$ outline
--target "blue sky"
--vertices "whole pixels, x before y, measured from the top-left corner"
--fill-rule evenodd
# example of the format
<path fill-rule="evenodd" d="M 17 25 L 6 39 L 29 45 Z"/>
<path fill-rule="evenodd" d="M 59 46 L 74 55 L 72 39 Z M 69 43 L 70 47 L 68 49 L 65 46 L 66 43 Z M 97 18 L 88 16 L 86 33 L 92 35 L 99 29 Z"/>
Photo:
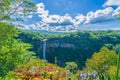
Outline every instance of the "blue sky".
<path fill-rule="evenodd" d="M 80 27 L 87 26 L 92 27 L 92 26 L 96 27 L 98 26 L 102 26 L 103 29 L 103 24 L 107 26 L 109 25 L 110 27 L 113 27 L 113 24 L 110 22 L 113 21 L 115 22 L 114 25 L 116 29 L 118 29 L 120 25 L 120 22 L 116 20 L 118 16 L 119 12 L 118 12 L 120 8 L 120 0 L 115 1 L 113 0 L 30 0 L 35 3 L 37 8 L 36 13 L 30 16 L 30 18 L 27 18 L 25 23 L 26 25 L 30 25 L 31 28 L 34 27 L 33 29 L 42 29 L 38 27 L 45 27 L 43 26 L 51 27 L 55 27 L 60 28 L 60 26 L 63 27 L 67 27 L 71 29 L 73 29 L 75 26 L 75 29 L 77 29 Z M 76 28 L 77 26 L 78 28 Z M 111 24 L 111 26 L 110 25 Z"/>
<path fill-rule="evenodd" d="M 89 12 L 90 11 L 96 11 L 98 9 L 103 8 L 102 5 L 107 0 L 98 0 L 100 1 L 94 0 L 30 0 L 32 1 L 36 3 L 36 4 L 40 2 L 43 2 L 45 4 L 46 8 L 46 9 L 50 11 L 50 14 L 54 14 L 65 15 L 63 14 L 68 13 L 72 16 L 76 15 L 77 13 L 81 13 L 85 14 Z"/>
<path fill-rule="evenodd" d="M 102 6 L 105 2 L 107 0 L 98 0 L 100 1 L 96 0 L 30 0 L 35 3 L 36 3 L 36 4 L 41 2 L 44 3 L 46 9 L 49 10 L 50 14 L 56 14 L 63 15 L 67 13 L 68 13 L 72 16 L 74 16 L 79 13 L 81 13 L 85 15 L 90 11 L 95 11 L 99 9 L 103 9 L 103 6 Z"/>

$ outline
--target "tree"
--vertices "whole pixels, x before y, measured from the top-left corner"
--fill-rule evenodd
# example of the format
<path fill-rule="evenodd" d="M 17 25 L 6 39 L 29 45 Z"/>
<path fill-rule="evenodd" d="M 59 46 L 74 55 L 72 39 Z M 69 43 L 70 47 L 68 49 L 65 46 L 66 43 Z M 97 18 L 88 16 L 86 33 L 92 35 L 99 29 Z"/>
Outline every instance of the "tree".
<path fill-rule="evenodd" d="M 106 71 L 111 67 L 109 66 L 113 66 L 117 64 L 117 57 L 118 59 L 117 55 L 114 50 L 109 50 L 108 48 L 104 47 L 102 47 L 100 51 L 98 53 L 94 53 L 91 59 L 88 59 L 86 63 L 86 66 L 92 69 L 97 71 L 99 75 L 99 76 L 101 80 L 104 76 L 104 73 L 108 72 Z"/>
<path fill-rule="evenodd" d="M 75 73 L 76 73 L 78 66 L 75 62 L 66 62 L 66 64 L 65 68 L 68 70 L 70 70 L 70 72 Z"/>
<path fill-rule="evenodd" d="M 10 38 L 17 35 L 18 33 L 17 29 L 12 26 L 14 25 L 9 25 L 5 23 L 2 23 L 1 21 L 0 26 L 0 49 L 4 43 L 5 45 L 5 41 Z"/>
<path fill-rule="evenodd" d="M 7 72 L 14 69 L 17 64 L 19 64 L 29 61 L 30 57 L 31 59 L 32 54 L 33 53 L 27 50 L 31 47 L 31 45 L 24 43 L 15 39 L 15 36 L 19 35 L 18 34 L 18 30 L 12 25 L 7 23 L 9 22 L 7 21 L 22 21 L 21 16 L 27 16 L 32 14 L 33 12 L 34 14 L 34 10 L 35 6 L 34 3 L 30 2 L 30 0 L 0 0 L 0 76 L 2 76 L 6 75 Z M 6 23 L 3 23 L 4 22 Z"/>
<path fill-rule="evenodd" d="M 17 21 L 15 20 L 20 21 L 21 20 L 21 16 L 25 16 L 32 15 L 35 10 L 35 9 L 34 5 L 35 7 L 34 3 L 30 2 L 30 0 L 0 0 L 0 21 L 8 20 L 6 21 L 10 20 L 15 21 L 13 20 Z"/>
<path fill-rule="evenodd" d="M 12 25 L 11 25 L 4 23 L 0 23 L 0 28 L 1 26 L 0 31 L 0 76 L 2 76 L 6 75 L 7 72 L 14 69 L 18 63 L 19 64 L 25 63 L 31 59 L 32 59 L 32 56 L 33 52 L 28 51 L 29 48 L 30 50 L 31 46 L 32 45 L 24 43 L 20 41 L 18 41 L 15 39 L 13 38 L 18 34 L 18 30 Z"/>

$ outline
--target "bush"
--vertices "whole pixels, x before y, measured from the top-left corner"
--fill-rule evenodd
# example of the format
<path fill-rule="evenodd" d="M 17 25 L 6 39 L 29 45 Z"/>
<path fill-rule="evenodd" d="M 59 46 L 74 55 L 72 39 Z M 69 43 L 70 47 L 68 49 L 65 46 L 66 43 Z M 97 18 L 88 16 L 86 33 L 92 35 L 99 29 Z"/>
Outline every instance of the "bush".
<path fill-rule="evenodd" d="M 26 64 L 17 66 L 17 68 L 13 71 L 10 73 L 15 76 L 14 77 L 18 79 L 18 78 L 22 79 L 26 79 L 24 80 L 29 79 L 33 79 L 33 80 L 38 78 L 39 79 L 49 79 L 58 80 L 59 79 L 64 80 L 66 76 L 66 71 L 64 69 L 52 64 L 50 64 L 46 61 L 38 59 L 33 59 L 35 60 L 31 60 Z"/>

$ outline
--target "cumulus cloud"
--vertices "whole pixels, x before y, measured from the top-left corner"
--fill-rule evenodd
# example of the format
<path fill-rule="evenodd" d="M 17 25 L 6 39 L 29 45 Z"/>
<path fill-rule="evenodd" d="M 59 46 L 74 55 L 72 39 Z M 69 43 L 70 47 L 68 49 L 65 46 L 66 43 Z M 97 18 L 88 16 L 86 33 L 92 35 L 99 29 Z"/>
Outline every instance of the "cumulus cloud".
<path fill-rule="evenodd" d="M 40 3 L 36 5 L 36 12 L 38 15 L 40 17 L 44 19 L 45 18 L 48 16 L 49 12 L 48 10 L 45 10 L 45 5 L 42 3 Z"/>
<path fill-rule="evenodd" d="M 74 23 L 74 22 L 72 18 L 69 14 L 65 14 L 64 16 L 56 15 L 50 15 L 48 10 L 45 10 L 45 5 L 42 3 L 40 3 L 36 5 L 37 10 L 36 11 L 38 15 L 42 20 L 43 22 L 48 23 L 48 24 L 53 26 L 66 25 L 73 25 Z"/>
<path fill-rule="evenodd" d="M 68 14 L 63 15 L 65 16 L 55 15 L 48 15 L 50 16 L 45 19 L 47 20 L 43 19 L 44 23 L 45 22 L 52 26 L 59 26 L 64 25 L 62 26 L 69 25 L 74 25 L 74 21 L 70 15 Z"/>
<path fill-rule="evenodd" d="M 42 3 L 40 3 L 36 5 L 37 10 L 36 11 L 38 15 L 41 19 L 40 23 L 41 22 L 43 22 L 49 25 L 50 26 L 58 26 L 56 27 L 60 26 L 58 27 L 63 26 L 71 26 L 69 25 L 74 26 L 76 26 L 85 20 L 82 19 L 86 19 L 84 18 L 86 17 L 81 14 L 76 16 L 74 20 L 70 15 L 66 13 L 64 16 L 58 15 L 50 15 L 48 10 L 45 10 L 45 5 Z"/>
<path fill-rule="evenodd" d="M 87 14 L 85 23 L 89 24 L 90 23 L 94 23 L 107 21 L 112 20 L 116 18 L 117 17 L 113 16 L 114 10 L 112 7 L 108 7 L 108 8 L 101 10 L 97 10 L 96 12 L 92 12 L 92 11 Z"/>
<path fill-rule="evenodd" d="M 81 24 L 86 20 L 86 16 L 85 16 L 82 14 L 77 14 L 79 15 L 75 16 L 75 25 L 77 25 Z"/>
<path fill-rule="evenodd" d="M 120 6 L 120 0 L 107 0 L 104 4 L 103 6 Z"/>
<path fill-rule="evenodd" d="M 36 9 L 36 14 L 38 14 L 38 15 L 41 19 L 42 20 L 37 23 L 29 25 L 30 29 L 40 30 L 53 31 L 73 31 L 79 29 L 79 27 L 80 25 L 91 24 L 99 23 L 108 21 L 113 20 L 115 20 L 117 17 L 119 13 L 120 7 L 118 7 L 118 8 L 114 10 L 112 7 L 108 7 L 104 9 L 95 11 L 96 12 L 91 11 L 89 12 L 85 15 L 81 14 L 78 14 L 74 17 L 72 17 L 68 14 L 63 15 L 65 16 L 57 15 L 56 14 L 54 15 L 49 14 L 49 11 L 47 10 L 45 10 L 45 5 L 42 3 L 40 3 L 36 5 L 37 11 Z M 107 2 L 112 1 L 110 0 L 109 0 L 105 3 L 107 6 Z M 29 17 L 31 17 L 30 15 Z"/>
<path fill-rule="evenodd" d="M 37 7 L 37 14 L 38 14 L 41 19 L 42 17 L 42 21 L 49 24 L 49 25 L 53 26 L 68 25 L 72 25 L 76 26 L 82 24 L 88 24 L 92 23 L 101 22 L 107 21 L 117 18 L 114 16 L 118 15 L 118 12 L 119 8 L 115 10 L 111 7 L 106 8 L 102 10 L 97 10 L 96 12 L 92 12 L 92 11 L 87 13 L 87 15 L 85 16 L 81 14 L 76 15 L 73 19 L 69 14 L 65 14 L 64 16 L 56 15 L 50 15 L 48 10 L 45 10 L 45 5 L 42 3 L 40 3 L 36 5 Z"/>

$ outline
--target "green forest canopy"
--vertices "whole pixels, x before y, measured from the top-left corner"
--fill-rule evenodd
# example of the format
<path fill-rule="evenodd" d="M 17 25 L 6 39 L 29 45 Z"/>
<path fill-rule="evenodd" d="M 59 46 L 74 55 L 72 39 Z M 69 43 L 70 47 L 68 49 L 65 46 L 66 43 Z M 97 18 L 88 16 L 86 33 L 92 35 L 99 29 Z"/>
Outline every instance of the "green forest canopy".
<path fill-rule="evenodd" d="M 61 66 L 65 66 L 65 62 L 76 62 L 81 70 L 85 65 L 85 60 L 86 62 L 87 58 L 91 58 L 94 52 L 98 52 L 101 47 L 105 46 L 111 49 L 117 50 L 118 49 L 114 47 L 120 44 L 120 32 L 119 30 L 113 31 L 108 30 L 106 31 L 82 31 L 70 33 L 60 34 L 41 34 L 37 32 L 25 31 L 21 31 L 21 34 L 19 36 L 20 40 L 21 38 L 23 42 L 25 42 L 29 43 L 33 45 L 33 49 L 30 49 L 35 52 L 38 57 L 42 58 L 42 39 L 47 38 L 47 60 L 52 63 L 55 63 L 55 56 L 57 59 L 57 64 Z M 56 46 L 56 45 L 60 44 L 58 45 L 60 46 Z M 52 46 L 53 44 L 54 46 Z"/>

